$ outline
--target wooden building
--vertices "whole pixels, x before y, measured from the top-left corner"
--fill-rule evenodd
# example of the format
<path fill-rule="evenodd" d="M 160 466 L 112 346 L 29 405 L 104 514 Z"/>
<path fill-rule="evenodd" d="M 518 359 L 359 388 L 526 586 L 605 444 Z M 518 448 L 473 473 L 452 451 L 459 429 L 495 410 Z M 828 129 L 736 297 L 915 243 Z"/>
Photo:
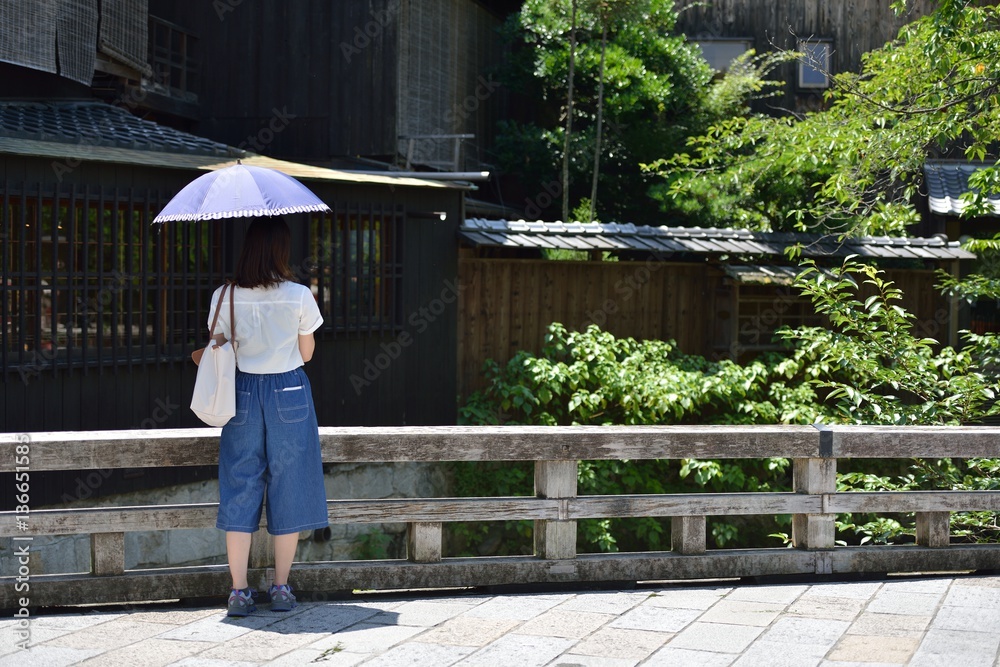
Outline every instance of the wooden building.
<path fill-rule="evenodd" d="M 798 62 L 786 63 L 774 71 L 773 78 L 786 83 L 780 94 L 757 103 L 758 110 L 781 115 L 790 110 L 800 112 L 822 108 L 822 94 L 829 88 L 831 74 L 860 71 L 862 54 L 882 47 L 896 36 L 903 25 L 931 12 L 936 3 L 931 0 L 909 1 L 906 13 L 897 17 L 886 0 L 856 0 L 831 2 L 827 0 L 713 0 L 705 3 L 691 3 L 680 12 L 677 29 L 700 46 L 707 60 L 716 70 L 725 71 L 735 57 L 750 49 L 760 53 L 779 50 L 803 52 L 807 57 Z"/>
<path fill-rule="evenodd" d="M 548 324 L 558 322 L 575 331 L 594 323 L 619 337 L 675 340 L 682 351 L 712 359 L 745 359 L 761 351 L 779 349 L 772 333 L 781 326 L 817 325 L 822 323 L 809 302 L 790 285 L 797 271 L 785 261 L 784 250 L 792 244 L 802 244 L 802 256 L 815 259 L 820 266 L 838 264 L 850 254 L 876 262 L 905 294 L 903 306 L 916 315 L 916 331 L 945 343 L 957 343 L 958 307 L 934 289 L 936 267 L 959 273 L 959 263 L 975 256 L 943 238 L 857 238 L 840 242 L 834 237 L 721 229 L 651 227 L 609 223 L 583 224 L 467 219 L 458 231 L 464 246 L 460 252 L 459 391 L 462 396 L 482 386 L 481 365 L 488 358 L 505 364 L 518 350 L 540 351 Z M 555 261 L 542 258 L 543 247 L 591 253 L 612 253 L 619 261 Z"/>

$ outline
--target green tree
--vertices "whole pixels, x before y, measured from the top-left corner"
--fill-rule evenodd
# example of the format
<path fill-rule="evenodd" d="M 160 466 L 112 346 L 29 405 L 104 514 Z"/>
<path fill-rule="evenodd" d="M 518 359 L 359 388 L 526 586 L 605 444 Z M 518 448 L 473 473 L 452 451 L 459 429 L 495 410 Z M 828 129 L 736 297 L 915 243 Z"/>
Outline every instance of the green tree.
<path fill-rule="evenodd" d="M 683 214 L 699 222 L 773 230 L 807 230 L 840 233 L 898 235 L 918 219 L 914 200 L 921 183 L 922 167 L 927 157 L 950 156 L 996 161 L 996 139 L 1000 130 L 1000 15 L 997 8 L 956 0 L 942 0 L 935 12 L 904 26 L 895 40 L 864 56 L 861 73 L 837 73 L 826 99 L 827 109 L 802 116 L 778 118 L 749 114 L 717 122 L 703 135 L 690 139 L 685 153 L 665 156 L 645 166 L 666 179 L 655 191 L 665 210 Z M 980 205 L 986 195 L 996 191 L 1000 179 L 992 168 L 978 177 L 984 191 L 972 199 Z M 893 4 L 901 12 L 906 2 L 898 0 Z M 719 197 L 707 198 L 707 192 L 717 192 Z"/>
<path fill-rule="evenodd" d="M 508 86 L 539 102 L 530 120 L 502 124 L 497 147 L 503 169 L 519 175 L 529 190 L 555 180 L 567 191 L 567 209 L 590 195 L 595 163 L 603 165 L 599 174 L 601 198 L 597 203 L 596 218 L 642 221 L 651 217 L 653 203 L 646 196 L 648 181 L 637 165 L 671 153 L 689 135 L 704 127 L 701 110 L 706 102 L 712 73 L 696 47 L 674 32 L 676 17 L 672 0 L 632 0 L 576 2 L 569 0 L 527 0 L 505 27 L 506 40 L 514 47 L 504 79 Z M 572 100 L 568 100 L 570 63 L 573 67 Z M 559 155 L 568 166 L 568 177 L 560 174 Z M 599 159 L 595 160 L 599 125 L 602 129 Z M 559 215 L 556 206 L 545 214 Z"/>

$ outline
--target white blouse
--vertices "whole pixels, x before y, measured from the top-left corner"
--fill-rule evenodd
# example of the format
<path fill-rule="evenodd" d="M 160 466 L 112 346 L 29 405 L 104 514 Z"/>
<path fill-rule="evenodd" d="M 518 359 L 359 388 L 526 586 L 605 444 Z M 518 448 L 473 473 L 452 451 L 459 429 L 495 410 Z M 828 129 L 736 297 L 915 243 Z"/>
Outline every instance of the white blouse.
<path fill-rule="evenodd" d="M 314 296 L 308 287 L 294 282 L 285 281 L 276 286 L 268 288 L 236 288 L 234 305 L 236 322 L 237 364 L 240 371 L 256 374 L 270 374 L 287 372 L 302 366 L 304 362 L 299 351 L 298 336 L 312 333 L 322 325 L 323 320 Z M 230 338 L 230 320 L 229 293 L 220 308 L 216 332 Z M 213 293 L 207 325 L 211 328 L 212 320 L 222 287 Z"/>

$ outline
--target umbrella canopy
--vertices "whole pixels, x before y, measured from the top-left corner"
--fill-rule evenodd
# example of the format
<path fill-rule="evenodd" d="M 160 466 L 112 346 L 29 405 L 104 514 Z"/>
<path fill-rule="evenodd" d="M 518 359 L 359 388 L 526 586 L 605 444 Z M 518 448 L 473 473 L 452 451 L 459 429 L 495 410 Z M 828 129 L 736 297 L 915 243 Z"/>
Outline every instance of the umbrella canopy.
<path fill-rule="evenodd" d="M 281 172 L 271 169 L 242 165 L 239 161 L 236 165 L 211 172 L 197 178 L 182 189 L 155 218 L 152 222 L 211 220 L 241 217 L 273 216 L 309 212 L 328 212 L 332 210 L 299 181 Z"/>

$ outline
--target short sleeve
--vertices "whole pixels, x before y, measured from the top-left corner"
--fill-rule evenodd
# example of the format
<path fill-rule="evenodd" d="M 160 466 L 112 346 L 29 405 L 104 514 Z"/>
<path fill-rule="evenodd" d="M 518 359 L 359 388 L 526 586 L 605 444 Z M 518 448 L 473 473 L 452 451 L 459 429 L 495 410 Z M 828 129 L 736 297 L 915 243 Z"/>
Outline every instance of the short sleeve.
<path fill-rule="evenodd" d="M 302 292 L 298 331 L 299 335 L 306 335 L 314 332 L 322 325 L 324 321 L 315 298 L 314 298 L 310 289 L 304 288 Z"/>

